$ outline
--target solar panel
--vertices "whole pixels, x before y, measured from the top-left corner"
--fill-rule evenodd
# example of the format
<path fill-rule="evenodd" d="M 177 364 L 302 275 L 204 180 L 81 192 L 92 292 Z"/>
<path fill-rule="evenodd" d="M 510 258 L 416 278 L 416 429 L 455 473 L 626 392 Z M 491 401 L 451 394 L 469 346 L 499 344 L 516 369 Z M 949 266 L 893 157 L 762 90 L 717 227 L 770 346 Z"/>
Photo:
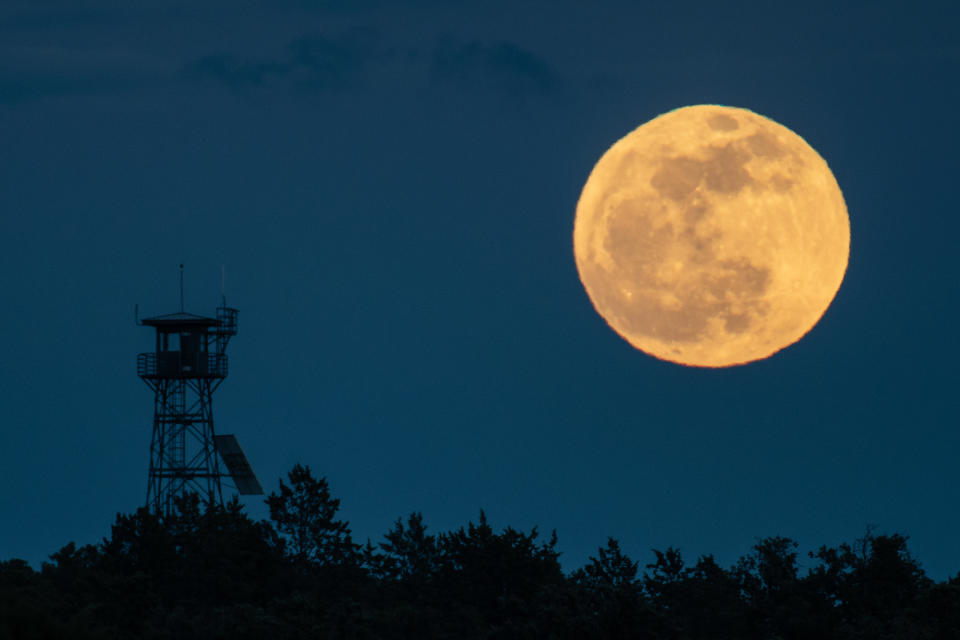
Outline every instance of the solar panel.
<path fill-rule="evenodd" d="M 215 445 L 241 495 L 263 495 L 263 490 L 237 440 L 233 434 L 214 436 Z"/>

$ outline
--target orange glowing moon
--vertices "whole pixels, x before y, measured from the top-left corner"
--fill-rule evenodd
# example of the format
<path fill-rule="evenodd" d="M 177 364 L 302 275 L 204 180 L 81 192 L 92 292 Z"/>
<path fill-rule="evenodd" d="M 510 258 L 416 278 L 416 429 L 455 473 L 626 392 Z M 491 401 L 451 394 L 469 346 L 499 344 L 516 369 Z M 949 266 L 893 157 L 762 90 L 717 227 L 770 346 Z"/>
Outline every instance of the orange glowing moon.
<path fill-rule="evenodd" d="M 726 367 L 763 359 L 799 340 L 817 323 L 837 293 L 847 268 L 850 239 L 849 217 L 839 186 L 825 161 L 799 135 L 769 119 L 745 109 L 711 105 L 679 108 L 647 122 L 614 144 L 598 161 L 585 185 L 577 205 L 573 241 L 579 276 L 596 310 L 614 330 L 635 347 L 658 358 L 689 366 Z"/>

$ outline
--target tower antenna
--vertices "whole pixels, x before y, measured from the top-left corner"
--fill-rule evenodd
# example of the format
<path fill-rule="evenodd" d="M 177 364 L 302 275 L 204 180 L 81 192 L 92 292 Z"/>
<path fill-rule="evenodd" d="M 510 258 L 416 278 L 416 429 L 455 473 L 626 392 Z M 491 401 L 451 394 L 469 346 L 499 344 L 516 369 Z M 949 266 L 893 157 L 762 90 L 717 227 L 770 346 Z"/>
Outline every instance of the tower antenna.
<path fill-rule="evenodd" d="M 225 288 L 225 265 L 221 265 L 221 288 L 222 306 L 226 307 Z"/>
<path fill-rule="evenodd" d="M 183 272 L 184 266 L 182 263 L 179 265 L 180 275 L 180 312 L 183 313 L 184 309 L 184 305 L 183 301 L 184 297 L 183 292 Z"/>

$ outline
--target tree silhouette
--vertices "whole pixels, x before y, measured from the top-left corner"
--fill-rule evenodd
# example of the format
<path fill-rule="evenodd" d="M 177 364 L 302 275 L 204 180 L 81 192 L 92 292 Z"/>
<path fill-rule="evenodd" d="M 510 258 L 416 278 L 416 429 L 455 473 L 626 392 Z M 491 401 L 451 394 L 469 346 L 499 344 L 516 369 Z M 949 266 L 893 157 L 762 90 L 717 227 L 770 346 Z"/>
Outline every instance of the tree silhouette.
<path fill-rule="evenodd" d="M 700 557 L 695 566 L 686 571 L 684 590 L 682 600 L 684 607 L 685 625 L 692 637 L 714 640 L 733 638 L 749 637 L 749 618 L 748 607 L 743 600 L 743 593 L 735 572 L 726 570 L 719 566 L 711 555 Z"/>
<path fill-rule="evenodd" d="M 434 577 L 439 567 L 440 553 L 435 536 L 426 534 L 427 529 L 421 513 L 415 512 L 409 515 L 406 524 L 398 518 L 393 527 L 384 537 L 386 541 L 379 544 L 380 553 L 374 552 L 368 555 L 368 563 L 375 567 L 375 573 L 380 578 L 399 581 L 408 586 L 421 586 Z"/>
<path fill-rule="evenodd" d="M 927 608 L 933 595 L 932 584 L 907 548 L 907 537 L 898 534 L 878 536 L 869 531 L 852 545 L 845 543 L 836 548 L 822 547 L 810 556 L 820 560 L 821 565 L 812 571 L 810 577 L 811 586 L 836 608 L 836 618 L 834 623 L 842 638 L 906 639 L 935 637 L 931 628 Z M 948 594 L 945 589 L 936 595 Z"/>
<path fill-rule="evenodd" d="M 279 493 L 271 493 L 267 500 L 271 519 L 284 542 L 289 556 L 299 565 L 304 566 L 312 564 L 322 567 L 356 566 L 360 560 L 360 546 L 353 543 L 348 523 L 335 518 L 341 501 L 332 497 L 326 478 L 314 478 L 309 467 L 298 464 L 288 474 L 289 485 L 279 480 Z"/>
<path fill-rule="evenodd" d="M 63 637 L 95 640 L 121 638 L 177 639 L 242 638 L 605 639 L 673 640 L 953 640 L 960 637 L 960 575 L 938 584 L 929 579 L 907 548 L 907 536 L 867 534 L 852 544 L 821 548 L 810 555 L 816 566 L 801 574 L 795 541 L 777 536 L 758 540 L 748 554 L 726 569 L 707 554 L 689 566 L 678 549 L 655 550 L 643 573 L 611 537 L 584 566 L 565 575 L 561 568 L 556 533 L 542 541 L 536 528 L 526 533 L 508 526 L 496 532 L 481 510 L 479 520 L 449 532 L 429 533 L 421 512 L 396 521 L 378 544 L 356 545 L 324 478 L 315 479 L 308 468 L 297 464 L 268 500 L 271 521 L 252 522 L 236 500 L 222 506 L 203 503 L 197 495 L 182 496 L 171 514 L 160 518 L 144 509 L 117 516 L 108 537 L 97 545 L 65 544 L 37 571 L 21 560 L 0 561 L 0 640 Z"/>
<path fill-rule="evenodd" d="M 816 598 L 812 597 L 799 575 L 796 549 L 799 545 L 791 539 L 779 536 L 759 540 L 753 547 L 751 553 L 740 560 L 734 570 L 749 618 L 749 625 L 753 632 L 765 637 L 799 638 L 824 635 L 822 611 Z"/>
<path fill-rule="evenodd" d="M 539 543 L 537 528 L 526 534 L 507 526 L 499 535 L 489 524 L 482 510 L 478 523 L 469 522 L 467 527 L 439 536 L 441 550 L 437 579 L 442 608 L 449 613 L 448 620 L 454 628 L 463 631 L 477 626 L 489 628 L 492 637 L 535 637 L 551 610 L 550 595 L 563 586 L 564 578 L 558 559 L 556 533 L 547 542 Z"/>
<path fill-rule="evenodd" d="M 653 611 L 643 593 L 643 587 L 638 575 L 639 563 L 632 560 L 621 551 L 618 541 L 610 537 L 605 547 L 599 548 L 596 556 L 591 556 L 587 565 L 573 572 L 570 580 L 578 587 L 576 592 L 578 615 L 576 622 L 579 636 L 609 638 L 642 638 L 651 637 L 655 627 Z"/>

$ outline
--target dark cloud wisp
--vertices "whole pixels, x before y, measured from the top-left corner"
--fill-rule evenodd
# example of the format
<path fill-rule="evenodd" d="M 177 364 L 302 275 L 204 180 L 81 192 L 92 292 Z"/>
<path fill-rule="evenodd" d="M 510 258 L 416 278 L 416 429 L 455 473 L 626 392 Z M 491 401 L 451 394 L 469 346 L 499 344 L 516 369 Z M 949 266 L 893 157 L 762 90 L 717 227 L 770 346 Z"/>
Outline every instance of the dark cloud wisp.
<path fill-rule="evenodd" d="M 556 76 L 548 63 L 528 50 L 507 42 L 488 44 L 478 42 L 462 43 L 444 41 L 434 50 L 432 58 L 432 72 L 435 80 L 443 83 L 452 82 L 460 84 L 477 84 L 486 89 L 495 89 L 515 95 L 529 93 L 545 93 L 556 85 Z"/>
<path fill-rule="evenodd" d="M 374 61 L 384 55 L 378 48 L 376 36 L 368 32 L 355 32 L 335 37 L 312 35 L 299 37 L 289 43 L 282 54 L 275 59 L 256 59 L 225 52 L 214 53 L 189 62 L 183 68 L 183 75 L 193 80 L 218 82 L 234 89 L 259 88 L 281 85 L 316 91 L 345 89 L 359 82 Z"/>
<path fill-rule="evenodd" d="M 406 74 L 412 79 L 423 78 L 433 86 L 473 87 L 514 95 L 549 92 L 555 85 L 557 76 L 547 62 L 527 49 L 507 42 L 490 44 L 479 42 L 465 43 L 447 38 L 425 52 L 417 47 L 385 46 L 373 32 L 359 31 L 332 37 L 312 35 L 299 37 L 286 46 L 282 55 L 275 58 L 251 58 L 228 52 L 213 53 L 188 62 L 183 68 L 183 75 L 192 80 L 218 83 L 236 90 L 257 89 L 281 86 L 311 91 L 341 90 L 359 86 L 373 73 Z"/>

